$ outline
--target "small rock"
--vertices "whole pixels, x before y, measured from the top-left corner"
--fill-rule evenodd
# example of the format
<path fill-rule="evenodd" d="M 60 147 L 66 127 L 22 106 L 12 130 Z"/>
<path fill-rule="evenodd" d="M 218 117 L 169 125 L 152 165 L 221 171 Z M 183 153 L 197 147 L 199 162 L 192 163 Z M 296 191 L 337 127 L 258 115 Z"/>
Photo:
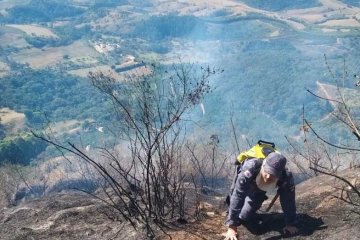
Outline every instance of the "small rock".
<path fill-rule="evenodd" d="M 215 216 L 215 212 L 206 212 L 206 215 L 210 217 L 214 217 Z"/>

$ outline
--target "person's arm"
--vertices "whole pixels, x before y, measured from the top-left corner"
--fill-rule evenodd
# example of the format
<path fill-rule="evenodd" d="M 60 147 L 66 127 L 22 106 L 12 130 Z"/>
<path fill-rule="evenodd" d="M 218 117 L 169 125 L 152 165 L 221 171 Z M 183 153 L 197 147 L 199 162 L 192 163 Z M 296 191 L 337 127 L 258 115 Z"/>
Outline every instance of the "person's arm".
<path fill-rule="evenodd" d="M 235 170 L 234 175 L 230 189 L 229 195 L 227 196 L 225 201 L 228 206 L 230 205 L 230 199 L 232 194 L 235 187 L 236 181 L 241 170 L 241 166 L 239 165 L 237 165 Z"/>
<path fill-rule="evenodd" d="M 247 171 L 245 176 L 244 173 L 246 172 L 241 172 L 239 173 L 234 185 L 233 186 L 234 188 L 230 197 L 229 211 L 225 223 L 228 227 L 227 232 L 223 234 L 225 238 L 224 240 L 238 240 L 237 235 L 237 228 L 240 224 L 241 226 L 241 221 L 239 217 L 241 210 L 244 204 L 245 199 L 248 191 L 250 180 L 247 176 L 249 176 L 249 170 L 244 170 Z"/>
<path fill-rule="evenodd" d="M 253 165 L 250 161 L 249 163 L 244 163 L 244 165 L 241 171 L 238 175 L 238 176 L 234 185 L 234 188 L 230 197 L 230 201 L 229 210 L 226 221 L 225 220 L 225 225 L 235 227 L 239 226 L 241 223 L 239 217 L 242 208 L 249 189 L 253 173 L 251 169 Z"/>
<path fill-rule="evenodd" d="M 289 232 L 287 233 L 293 234 L 297 233 L 298 229 L 296 227 L 296 213 L 295 192 L 295 186 L 293 177 L 291 173 L 292 172 L 287 172 L 286 177 L 284 183 L 279 186 L 279 188 L 278 192 L 280 196 L 280 201 L 283 212 L 284 212 L 285 222 L 286 225 L 284 229 L 283 228 L 284 233 Z"/>

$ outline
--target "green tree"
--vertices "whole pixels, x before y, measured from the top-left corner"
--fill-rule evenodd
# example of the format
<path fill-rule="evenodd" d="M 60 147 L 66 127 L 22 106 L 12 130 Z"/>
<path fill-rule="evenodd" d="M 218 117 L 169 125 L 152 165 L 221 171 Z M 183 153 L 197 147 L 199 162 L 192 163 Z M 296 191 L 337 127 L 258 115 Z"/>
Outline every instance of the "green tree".
<path fill-rule="evenodd" d="M 17 164 L 21 164 L 26 165 L 30 163 L 32 159 L 36 157 L 39 154 L 44 151 L 47 145 L 46 143 L 36 138 L 31 134 L 26 133 L 21 136 L 13 137 L 6 137 L 0 141 L 0 164 L 8 163 Z"/>

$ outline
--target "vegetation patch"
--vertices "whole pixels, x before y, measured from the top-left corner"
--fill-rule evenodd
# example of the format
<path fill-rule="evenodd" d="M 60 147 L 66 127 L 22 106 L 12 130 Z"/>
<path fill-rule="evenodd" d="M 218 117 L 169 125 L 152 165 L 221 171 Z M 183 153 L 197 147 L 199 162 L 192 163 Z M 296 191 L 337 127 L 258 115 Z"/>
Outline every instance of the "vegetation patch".
<path fill-rule="evenodd" d="M 44 120 L 44 114 L 53 121 L 60 121 L 68 119 L 82 119 L 93 118 L 99 121 L 105 120 L 110 114 L 108 110 L 106 102 L 101 96 L 88 82 L 70 75 L 47 70 L 33 70 L 29 69 L 21 73 L 13 74 L 2 79 L 0 83 L 0 89 L 2 89 L 2 93 L 0 96 L 0 103 L 6 103 L 10 107 L 16 111 L 25 113 L 28 122 L 34 127 L 41 127 Z"/>
<path fill-rule="evenodd" d="M 95 2 L 93 6 L 93 8 L 98 9 L 96 8 L 107 7 L 115 7 L 121 5 L 127 4 L 130 1 L 124 0 L 95 0 Z"/>
<path fill-rule="evenodd" d="M 138 23 L 133 32 L 134 36 L 143 38 L 151 40 L 162 40 L 168 38 L 177 38 L 188 37 L 192 34 L 195 29 L 206 29 L 204 22 L 198 18 L 194 16 L 189 15 L 181 16 L 173 14 L 168 15 L 164 15 L 152 16 L 149 18 Z"/>
<path fill-rule="evenodd" d="M 45 1 L 41 0 L 31 0 L 28 4 L 24 5 L 18 5 L 12 8 L 8 9 L 8 15 L 1 21 L 11 23 L 27 23 L 48 22 L 56 19 L 60 19 L 68 17 L 72 17 L 77 16 L 84 13 L 84 9 L 72 6 L 66 2 L 55 0 L 49 0 Z"/>
<path fill-rule="evenodd" d="M 14 137 L 6 137 L 0 141 L 0 164 L 8 163 L 19 164 L 29 164 L 32 158 L 36 157 L 40 153 L 45 150 L 47 145 L 45 142 L 35 138 L 32 134 L 28 133 L 29 134 L 24 134 L 20 136 Z"/>
<path fill-rule="evenodd" d="M 62 46 L 69 45 L 80 39 L 85 37 L 91 34 L 90 26 L 88 25 L 84 25 L 80 27 L 76 27 L 72 25 L 64 25 L 66 26 L 61 26 L 54 29 L 56 33 L 57 38 L 52 38 L 41 36 L 36 36 L 32 35 L 25 38 L 26 42 L 33 46 L 37 48 L 50 47 L 57 47 Z"/>
<path fill-rule="evenodd" d="M 280 0 L 275 1 L 269 0 L 243 0 L 241 1 L 252 7 L 261 9 L 269 11 L 278 11 L 292 9 L 303 8 L 307 8 L 319 6 L 320 4 L 318 0 L 300 0 L 296 1 Z"/>

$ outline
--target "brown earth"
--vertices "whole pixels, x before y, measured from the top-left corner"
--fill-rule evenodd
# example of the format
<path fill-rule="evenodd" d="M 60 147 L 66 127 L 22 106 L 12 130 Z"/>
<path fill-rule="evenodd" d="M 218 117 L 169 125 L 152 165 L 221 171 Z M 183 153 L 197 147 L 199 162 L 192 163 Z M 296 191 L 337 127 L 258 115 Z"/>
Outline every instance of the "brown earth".
<path fill-rule="evenodd" d="M 114 221 L 115 215 L 98 200 L 92 199 L 88 195 L 75 192 L 67 192 L 32 200 L 14 207 L 0 209 L 0 239 L 25 239 L 137 239 L 147 239 L 142 231 L 134 231 L 126 222 Z M 329 176 L 318 176 L 297 185 L 297 202 L 299 226 L 300 232 L 295 236 L 282 235 L 281 230 L 284 224 L 280 208 L 277 203 L 273 208 L 271 213 L 264 213 L 261 209 L 255 220 L 244 226 L 239 227 L 239 235 L 241 240 L 259 239 L 351 239 L 359 239 L 360 225 L 359 227 L 360 214 L 354 212 L 355 209 L 333 196 L 339 196 L 342 183 Z M 206 239 L 223 239 L 221 233 L 225 232 L 227 228 L 223 225 L 224 217 L 222 213 L 225 209 L 218 206 L 220 197 L 210 197 L 203 194 L 202 199 L 214 204 L 203 204 L 201 220 L 196 221 L 189 215 L 187 224 L 172 224 L 165 228 L 168 233 L 161 235 L 157 239 L 189 240 Z M 353 182 L 360 180 L 360 169 L 356 168 L 344 171 L 340 174 Z"/>
<path fill-rule="evenodd" d="M 256 239 L 261 240 L 266 239 L 270 240 L 287 238 L 292 239 L 352 239 L 350 240 L 360 239 L 359 233 L 360 229 L 359 223 L 360 219 L 360 213 L 354 213 L 354 208 L 335 197 L 340 195 L 342 183 L 329 176 L 320 176 L 308 180 L 298 185 L 297 186 L 297 201 L 299 234 L 292 236 L 282 234 L 282 229 L 284 226 L 283 217 L 278 202 L 273 208 L 271 213 L 264 213 L 264 211 L 260 210 L 256 219 L 247 225 L 239 227 L 238 232 L 240 240 L 249 240 Z M 186 240 L 209 239 L 223 239 L 220 234 L 226 232 L 226 227 L 223 226 L 224 217 L 217 213 L 214 217 L 191 224 L 180 231 L 174 231 L 170 234 L 173 240 L 188 239 Z M 353 182 L 360 180 L 360 168 L 343 171 L 340 176 L 345 176 Z M 267 204 L 263 205 L 262 209 L 266 208 Z M 171 239 L 165 237 L 161 239 Z"/>

